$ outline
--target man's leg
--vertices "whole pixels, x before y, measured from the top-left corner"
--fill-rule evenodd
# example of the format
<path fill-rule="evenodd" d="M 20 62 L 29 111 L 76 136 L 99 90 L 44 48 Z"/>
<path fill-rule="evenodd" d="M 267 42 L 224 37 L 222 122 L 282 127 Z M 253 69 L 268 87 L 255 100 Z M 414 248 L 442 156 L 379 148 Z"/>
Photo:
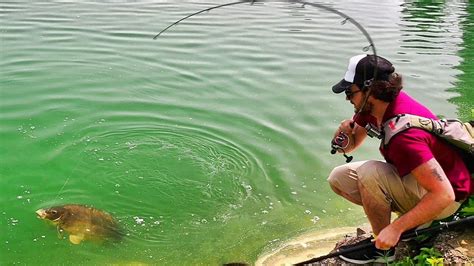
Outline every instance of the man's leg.
<path fill-rule="evenodd" d="M 402 214 L 411 210 L 420 200 L 426 193 L 425 189 L 419 185 L 416 179 L 410 175 L 405 176 L 401 178 L 393 165 L 380 161 L 367 161 L 365 162 L 360 162 L 354 165 L 349 164 L 335 168 L 331 173 L 328 180 L 333 190 L 340 195 L 357 204 L 363 205 L 364 210 L 375 234 L 379 234 L 381 230 L 389 224 L 391 220 L 391 210 Z M 376 254 L 383 251 L 374 248 L 372 249 L 350 253 L 340 257 L 348 262 L 357 263 L 368 263 L 380 260 Z M 451 213 L 460 206 L 457 202 L 452 208 L 446 208 L 441 217 Z M 392 248 L 383 259 L 385 261 L 394 259 L 393 250 Z"/>
<path fill-rule="evenodd" d="M 372 228 L 374 234 L 377 234 L 391 222 L 392 202 L 391 196 L 387 187 L 389 182 L 401 183 L 400 179 L 397 172 L 393 166 L 387 163 L 379 161 L 368 161 L 356 169 L 359 178 L 358 181 L 358 186 L 363 207 Z"/>
<path fill-rule="evenodd" d="M 393 208 L 397 209 L 401 214 L 405 213 L 409 211 L 417 205 L 418 203 L 427 192 L 417 181 L 413 175 L 409 174 L 401 178 L 404 190 L 402 194 L 406 196 L 404 197 L 400 196 L 393 192 L 394 194 L 393 199 Z M 462 202 L 454 202 L 444 209 L 434 220 L 441 220 L 450 216 L 458 210 L 462 203 Z M 388 188 L 392 191 L 394 189 Z"/>
<path fill-rule="evenodd" d="M 363 207 L 371 224 L 374 233 L 378 234 L 382 228 L 390 223 L 391 205 L 385 194 L 379 181 L 379 174 L 388 175 L 394 172 L 391 165 L 383 162 L 375 161 L 365 161 L 357 164 L 348 166 L 335 168 L 328 179 L 334 191 L 342 190 L 341 195 L 350 195 L 349 200 L 357 198 L 360 203 Z M 389 262 L 394 260 L 394 249 L 386 252 L 373 247 L 339 256 L 344 260 L 352 263 L 363 264 L 374 262 Z M 383 259 L 380 258 L 380 253 L 385 253 Z M 366 239 L 365 242 L 370 241 L 370 239 Z M 398 175 L 394 176 L 399 179 Z M 348 172 L 347 168 L 351 169 Z"/>
<path fill-rule="evenodd" d="M 402 214 L 406 213 L 416 206 L 421 199 L 426 193 L 426 191 L 411 174 L 403 177 L 399 177 L 398 173 L 393 165 L 380 161 L 368 161 L 356 169 L 361 200 L 363 204 L 364 210 L 371 224 L 373 232 L 377 234 L 386 226 L 390 223 L 390 216 L 392 211 Z M 459 207 L 461 203 L 455 202 L 443 211 L 435 220 L 446 218 L 454 213 Z"/>
<path fill-rule="evenodd" d="M 361 161 L 359 162 L 354 162 L 335 167 L 329 175 L 328 180 L 330 186 L 335 193 L 345 198 L 351 202 L 358 205 L 362 205 L 362 201 L 360 195 L 358 184 L 357 168 L 364 164 L 367 161 Z"/>

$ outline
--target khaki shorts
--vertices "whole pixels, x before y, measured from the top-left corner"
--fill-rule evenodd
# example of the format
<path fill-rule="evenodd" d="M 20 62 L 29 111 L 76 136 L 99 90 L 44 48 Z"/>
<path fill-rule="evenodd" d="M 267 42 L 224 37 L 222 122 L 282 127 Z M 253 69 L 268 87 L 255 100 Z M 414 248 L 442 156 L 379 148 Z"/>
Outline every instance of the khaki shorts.
<path fill-rule="evenodd" d="M 348 163 L 337 167 L 333 169 L 328 178 L 328 182 L 334 187 L 349 196 L 356 201 L 361 202 L 358 186 L 358 181 L 362 183 L 364 187 L 370 191 L 372 195 L 380 200 L 390 204 L 392 211 L 403 214 L 414 208 L 421 199 L 427 192 L 416 180 L 415 177 L 410 174 L 400 178 L 396 169 L 393 165 L 382 161 L 371 160 L 369 161 L 364 161 Z M 461 203 L 455 202 L 441 212 L 436 218 L 436 220 L 443 219 L 455 213 L 459 208 Z"/>

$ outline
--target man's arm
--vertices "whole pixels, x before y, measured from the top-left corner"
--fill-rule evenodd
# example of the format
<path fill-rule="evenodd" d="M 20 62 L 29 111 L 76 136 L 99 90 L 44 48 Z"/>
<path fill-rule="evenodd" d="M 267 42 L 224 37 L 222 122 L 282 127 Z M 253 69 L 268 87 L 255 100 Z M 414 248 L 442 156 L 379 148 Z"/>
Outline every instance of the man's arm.
<path fill-rule="evenodd" d="M 415 168 L 411 173 L 416 179 L 421 186 L 427 190 L 427 192 L 420 201 L 413 209 L 406 213 L 383 229 L 377 237 L 376 242 L 376 247 L 380 249 L 387 249 L 394 246 L 398 243 L 401 234 L 405 231 L 430 221 L 437 217 L 444 209 L 454 202 L 455 198 L 454 191 L 446 175 L 436 159 L 433 158 L 428 161 Z"/>

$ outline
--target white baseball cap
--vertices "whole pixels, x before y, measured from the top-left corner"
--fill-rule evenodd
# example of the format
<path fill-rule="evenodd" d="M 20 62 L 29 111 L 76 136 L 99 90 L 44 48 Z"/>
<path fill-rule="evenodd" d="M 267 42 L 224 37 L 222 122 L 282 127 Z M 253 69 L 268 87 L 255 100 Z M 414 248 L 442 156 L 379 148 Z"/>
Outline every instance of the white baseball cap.
<path fill-rule="evenodd" d="M 366 81 L 373 79 L 375 74 L 375 80 L 388 80 L 389 77 L 395 70 L 393 66 L 387 59 L 377 56 L 377 58 L 373 55 L 362 54 L 351 57 L 349 61 L 348 68 L 343 79 L 332 87 L 333 93 L 340 93 L 350 88 L 354 84 L 358 85 L 362 89 Z"/>

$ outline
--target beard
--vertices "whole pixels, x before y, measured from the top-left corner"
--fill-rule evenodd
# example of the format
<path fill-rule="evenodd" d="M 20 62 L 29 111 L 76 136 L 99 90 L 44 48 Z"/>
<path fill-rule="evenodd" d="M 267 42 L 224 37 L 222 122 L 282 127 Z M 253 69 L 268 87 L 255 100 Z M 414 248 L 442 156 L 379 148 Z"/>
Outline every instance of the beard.
<path fill-rule="evenodd" d="M 373 108 L 373 104 L 371 102 L 367 101 L 366 101 L 365 105 L 362 106 L 362 110 L 361 107 L 356 107 L 355 106 L 354 111 L 356 114 L 359 113 L 362 115 L 371 115 Z"/>

